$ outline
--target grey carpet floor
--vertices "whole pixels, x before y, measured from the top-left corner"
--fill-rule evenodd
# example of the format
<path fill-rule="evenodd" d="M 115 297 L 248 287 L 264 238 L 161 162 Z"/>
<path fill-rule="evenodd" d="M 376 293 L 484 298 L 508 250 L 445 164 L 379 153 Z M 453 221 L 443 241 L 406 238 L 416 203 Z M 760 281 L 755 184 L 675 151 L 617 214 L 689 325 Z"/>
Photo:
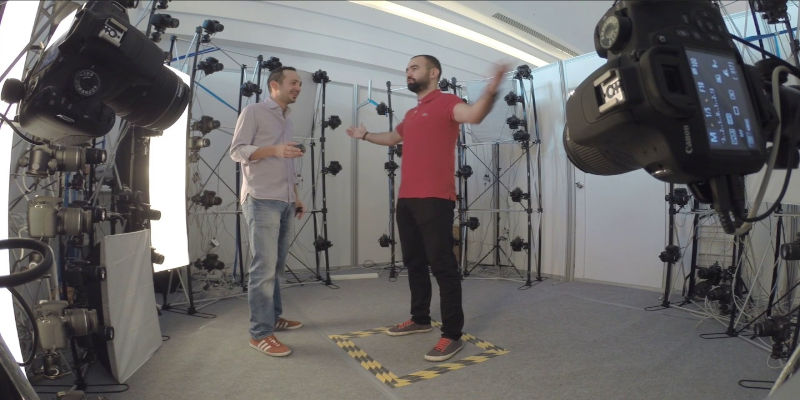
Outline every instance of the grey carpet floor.
<path fill-rule="evenodd" d="M 392 283 L 383 276 L 377 279 L 347 280 L 336 282 L 337 290 L 315 283 L 283 289 L 284 316 L 304 322 L 302 329 L 278 333 L 278 337 L 295 351 L 290 357 L 278 359 L 266 356 L 248 347 L 248 307 L 245 297 L 227 299 L 201 309 L 217 318 L 205 319 L 167 312 L 160 318 L 162 333 L 171 337 L 129 381 L 129 391 L 106 396 L 111 399 L 327 399 L 757 399 L 766 397 L 767 391 L 741 388 L 736 382 L 741 379 L 774 380 L 780 370 L 767 368 L 768 353 L 738 338 L 710 340 L 700 338 L 699 334 L 725 331 L 717 321 L 703 321 L 679 309 L 644 311 L 644 307 L 659 304 L 658 293 L 608 285 L 546 280 L 526 290 L 519 290 L 520 283 L 506 280 L 468 279 L 464 281 L 465 332 L 510 351 L 506 354 L 403 387 L 393 388 L 381 382 L 332 341 L 328 335 L 371 329 L 408 319 L 408 288 L 405 276 Z M 433 366 L 422 357 L 438 340 L 437 330 L 428 333 L 397 337 L 375 334 L 351 340 L 390 372 L 401 376 Z M 470 342 L 453 360 L 463 359 L 484 351 Z M 438 300 L 435 294 L 431 315 L 438 320 Z"/>

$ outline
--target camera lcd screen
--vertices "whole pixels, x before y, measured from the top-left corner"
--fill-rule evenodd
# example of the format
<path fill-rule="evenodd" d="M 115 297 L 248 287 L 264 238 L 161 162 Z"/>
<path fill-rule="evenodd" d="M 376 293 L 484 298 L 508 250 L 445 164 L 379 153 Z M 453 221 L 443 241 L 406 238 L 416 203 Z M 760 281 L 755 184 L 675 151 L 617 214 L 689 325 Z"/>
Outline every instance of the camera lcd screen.
<path fill-rule="evenodd" d="M 757 122 L 741 68 L 732 56 L 695 50 L 686 49 L 687 56 L 705 123 L 710 150 L 742 150 L 747 151 L 757 149 L 756 136 Z"/>

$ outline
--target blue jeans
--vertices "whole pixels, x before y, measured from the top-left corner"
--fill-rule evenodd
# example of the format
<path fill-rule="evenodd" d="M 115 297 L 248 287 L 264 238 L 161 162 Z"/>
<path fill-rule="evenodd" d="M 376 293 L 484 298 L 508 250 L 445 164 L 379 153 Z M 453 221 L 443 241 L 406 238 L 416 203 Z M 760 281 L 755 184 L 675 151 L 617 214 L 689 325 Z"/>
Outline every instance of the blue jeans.
<path fill-rule="evenodd" d="M 249 270 L 248 299 L 250 310 L 250 334 L 253 339 L 259 340 L 272 335 L 275 328 L 275 324 L 282 311 L 282 307 L 278 277 L 283 275 L 289 246 L 289 234 L 294 213 L 294 205 L 283 201 L 275 200 L 258 199 L 248 196 L 243 204 L 242 209 L 249 228 L 251 263 Z"/>

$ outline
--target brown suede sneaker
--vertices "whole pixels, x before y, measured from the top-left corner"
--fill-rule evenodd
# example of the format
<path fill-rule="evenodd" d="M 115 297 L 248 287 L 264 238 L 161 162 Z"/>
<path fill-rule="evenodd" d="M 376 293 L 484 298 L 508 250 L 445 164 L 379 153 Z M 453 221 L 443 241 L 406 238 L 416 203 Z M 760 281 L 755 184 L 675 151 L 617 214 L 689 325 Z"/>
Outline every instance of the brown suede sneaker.
<path fill-rule="evenodd" d="M 260 340 L 250 339 L 249 346 L 270 356 L 277 357 L 281 357 L 288 356 L 292 351 L 289 347 L 281 343 L 273 334 Z"/>
<path fill-rule="evenodd" d="M 289 320 L 283 318 L 279 318 L 275 325 L 275 330 L 278 331 L 291 330 L 300 328 L 303 326 L 302 322 Z"/>

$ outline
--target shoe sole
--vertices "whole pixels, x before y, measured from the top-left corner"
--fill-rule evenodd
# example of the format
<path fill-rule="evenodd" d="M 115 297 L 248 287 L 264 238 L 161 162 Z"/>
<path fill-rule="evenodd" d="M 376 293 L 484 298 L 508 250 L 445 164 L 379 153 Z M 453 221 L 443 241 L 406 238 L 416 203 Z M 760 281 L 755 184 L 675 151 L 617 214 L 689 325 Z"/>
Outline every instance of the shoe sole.
<path fill-rule="evenodd" d="M 291 349 L 286 352 L 280 353 L 272 353 L 263 351 L 256 346 L 255 347 L 252 343 L 248 345 L 254 349 L 261 353 L 271 356 L 276 357 L 284 357 L 289 355 L 293 352 L 292 351 Z"/>
<path fill-rule="evenodd" d="M 425 360 L 434 362 L 438 362 L 447 360 L 451 358 L 457 353 L 464 347 L 464 346 L 463 342 L 460 347 L 450 353 L 446 355 L 438 356 L 432 356 L 427 354 L 424 356 Z"/>
<path fill-rule="evenodd" d="M 386 331 L 386 334 L 390 336 L 402 336 L 417 333 L 423 333 L 432 331 L 433 327 L 429 327 L 425 329 L 420 329 L 411 331 L 407 331 L 393 332 L 389 330 Z"/>

